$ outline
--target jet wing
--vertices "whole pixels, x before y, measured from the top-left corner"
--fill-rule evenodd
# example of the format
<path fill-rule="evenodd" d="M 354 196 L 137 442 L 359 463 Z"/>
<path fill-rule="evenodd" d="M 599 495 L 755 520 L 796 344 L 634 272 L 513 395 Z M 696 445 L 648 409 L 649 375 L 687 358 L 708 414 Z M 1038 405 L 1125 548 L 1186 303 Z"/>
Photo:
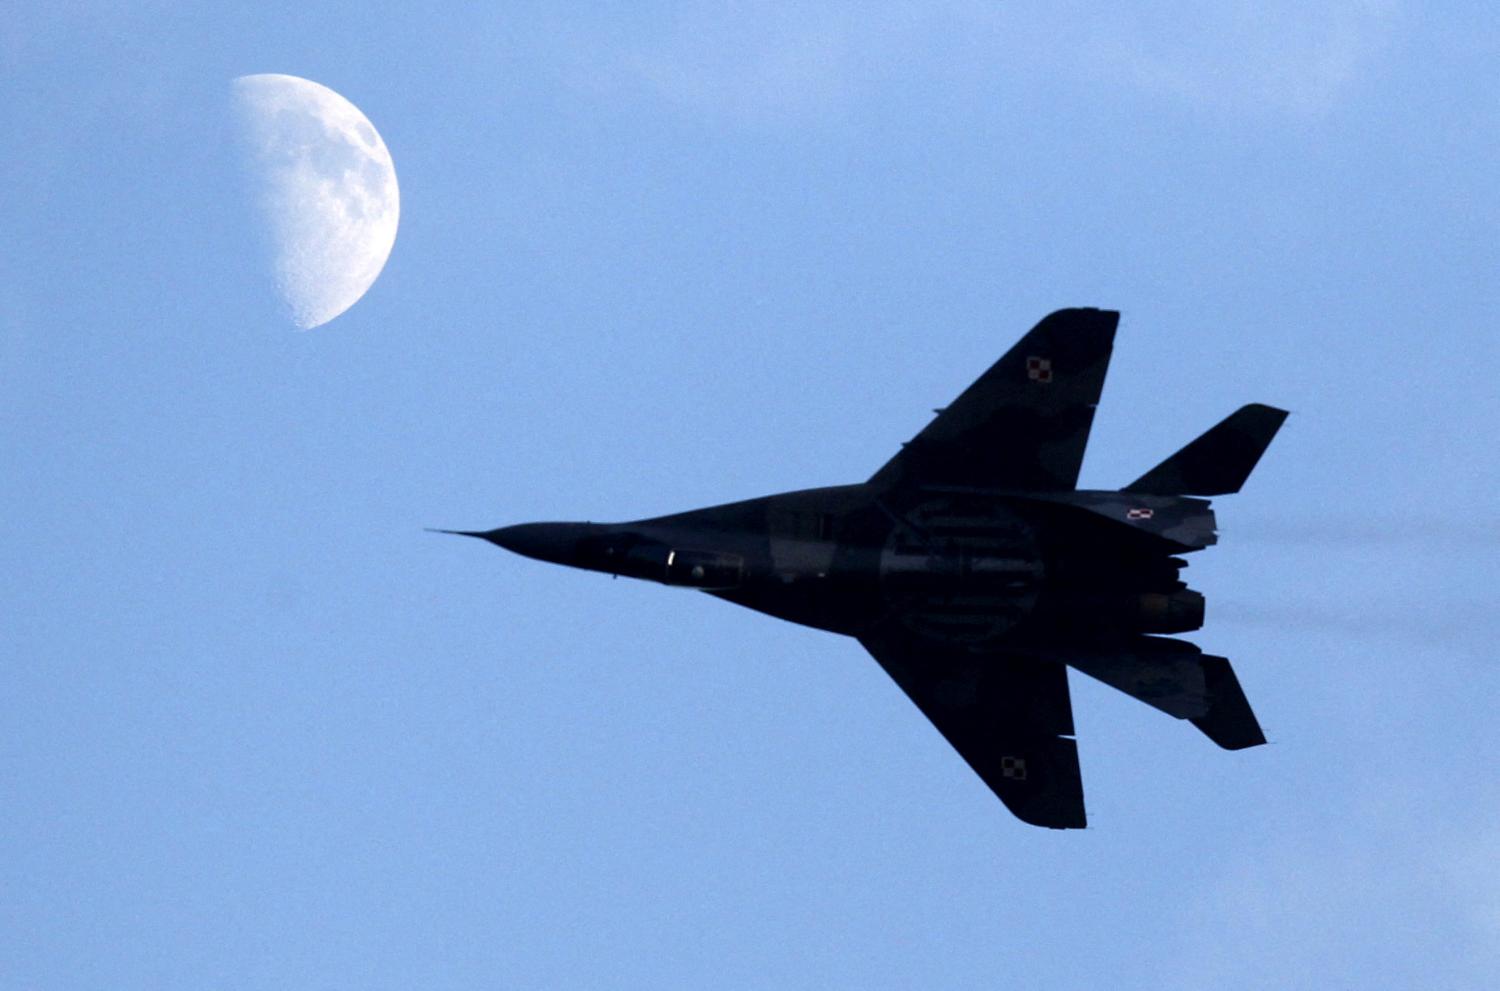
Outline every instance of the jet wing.
<path fill-rule="evenodd" d="M 1076 742 L 1070 738 L 1074 731 L 1065 664 L 1000 653 L 978 653 L 929 645 L 900 634 L 876 634 L 861 638 L 862 644 L 1012 813 L 1027 823 L 1054 828 L 1084 828 L 1086 821 Z"/>
<path fill-rule="evenodd" d="M 1108 366 L 1119 315 L 1116 311 L 1080 308 L 1059 310 L 1043 319 L 870 479 L 873 484 L 893 485 L 905 482 L 1029 490 L 1073 490 Z"/>

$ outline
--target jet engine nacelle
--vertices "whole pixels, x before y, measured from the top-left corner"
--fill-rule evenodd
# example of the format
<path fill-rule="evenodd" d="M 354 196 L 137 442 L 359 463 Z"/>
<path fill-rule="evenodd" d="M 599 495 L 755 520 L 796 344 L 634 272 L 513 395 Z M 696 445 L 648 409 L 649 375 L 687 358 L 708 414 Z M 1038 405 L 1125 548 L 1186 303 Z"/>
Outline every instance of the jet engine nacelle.
<path fill-rule="evenodd" d="M 1187 588 L 1171 593 L 1154 593 L 1142 594 L 1133 600 L 1134 628 L 1143 633 L 1173 633 L 1193 631 L 1202 627 L 1205 614 L 1205 600 L 1201 593 Z"/>

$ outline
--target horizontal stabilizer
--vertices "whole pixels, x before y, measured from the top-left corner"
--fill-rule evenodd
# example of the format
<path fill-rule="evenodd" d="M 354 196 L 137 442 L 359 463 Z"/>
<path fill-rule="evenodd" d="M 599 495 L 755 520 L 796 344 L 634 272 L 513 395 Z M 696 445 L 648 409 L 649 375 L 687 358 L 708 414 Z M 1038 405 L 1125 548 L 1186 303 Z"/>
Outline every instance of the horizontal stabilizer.
<path fill-rule="evenodd" d="M 1176 718 L 1189 720 L 1218 745 L 1231 751 L 1266 743 L 1255 716 L 1227 658 L 1203 654 L 1191 643 L 1159 637 L 1143 637 L 1130 646 L 1106 652 L 1071 650 L 1064 655 L 1068 665 Z"/>
<path fill-rule="evenodd" d="M 1236 750 L 1265 744 L 1266 740 L 1229 661 L 1222 657 L 1203 655 L 1203 668 L 1213 702 L 1205 716 L 1191 718 L 1192 722 L 1214 742 L 1224 749 Z"/>
<path fill-rule="evenodd" d="M 1241 408 L 1124 489 L 1128 492 L 1164 495 L 1220 495 L 1238 492 L 1285 420 L 1288 412 L 1261 404 L 1251 404 Z"/>

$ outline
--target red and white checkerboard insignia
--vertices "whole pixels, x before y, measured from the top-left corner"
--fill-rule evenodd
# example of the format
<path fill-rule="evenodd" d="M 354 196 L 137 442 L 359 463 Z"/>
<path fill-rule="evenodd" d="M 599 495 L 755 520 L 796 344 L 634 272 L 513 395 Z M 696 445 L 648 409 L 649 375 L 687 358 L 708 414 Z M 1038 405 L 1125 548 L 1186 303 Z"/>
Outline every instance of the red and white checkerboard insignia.
<path fill-rule="evenodd" d="M 1126 515 L 1127 519 L 1132 520 L 1144 520 L 1151 519 L 1154 515 L 1154 510 L 1144 507 L 1128 508 Z"/>
<path fill-rule="evenodd" d="M 1004 778 L 1024 781 L 1027 777 L 1026 763 L 1024 759 L 1016 757 L 1004 756 L 1001 761 L 1001 773 Z"/>
<path fill-rule="evenodd" d="M 1028 379 L 1045 384 L 1051 382 L 1053 377 L 1052 368 L 1050 360 L 1044 358 L 1032 356 L 1027 358 L 1026 366 Z"/>

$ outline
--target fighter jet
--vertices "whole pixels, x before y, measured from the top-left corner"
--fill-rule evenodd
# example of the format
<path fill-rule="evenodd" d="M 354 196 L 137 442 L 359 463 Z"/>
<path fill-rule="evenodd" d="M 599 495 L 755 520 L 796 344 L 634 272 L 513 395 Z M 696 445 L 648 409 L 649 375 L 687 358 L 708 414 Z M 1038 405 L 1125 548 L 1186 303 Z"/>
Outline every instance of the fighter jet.
<path fill-rule="evenodd" d="M 1216 543 L 1216 520 L 1207 497 L 1238 492 L 1285 419 L 1285 411 L 1259 404 L 1244 406 L 1119 491 L 1075 488 L 1118 325 L 1118 312 L 1076 307 L 1048 315 L 864 483 L 796 491 L 627 523 L 547 522 L 459 532 L 539 560 L 700 591 L 778 618 L 856 638 L 1009 810 L 1026 823 L 1060 829 L 1083 828 L 1086 818 L 1067 671 L 1070 666 L 1193 726 L 1222 748 L 1238 751 L 1266 741 L 1228 660 L 1163 634 L 1187 633 L 1204 624 L 1204 597 L 1179 579 L 1185 556 Z"/>

